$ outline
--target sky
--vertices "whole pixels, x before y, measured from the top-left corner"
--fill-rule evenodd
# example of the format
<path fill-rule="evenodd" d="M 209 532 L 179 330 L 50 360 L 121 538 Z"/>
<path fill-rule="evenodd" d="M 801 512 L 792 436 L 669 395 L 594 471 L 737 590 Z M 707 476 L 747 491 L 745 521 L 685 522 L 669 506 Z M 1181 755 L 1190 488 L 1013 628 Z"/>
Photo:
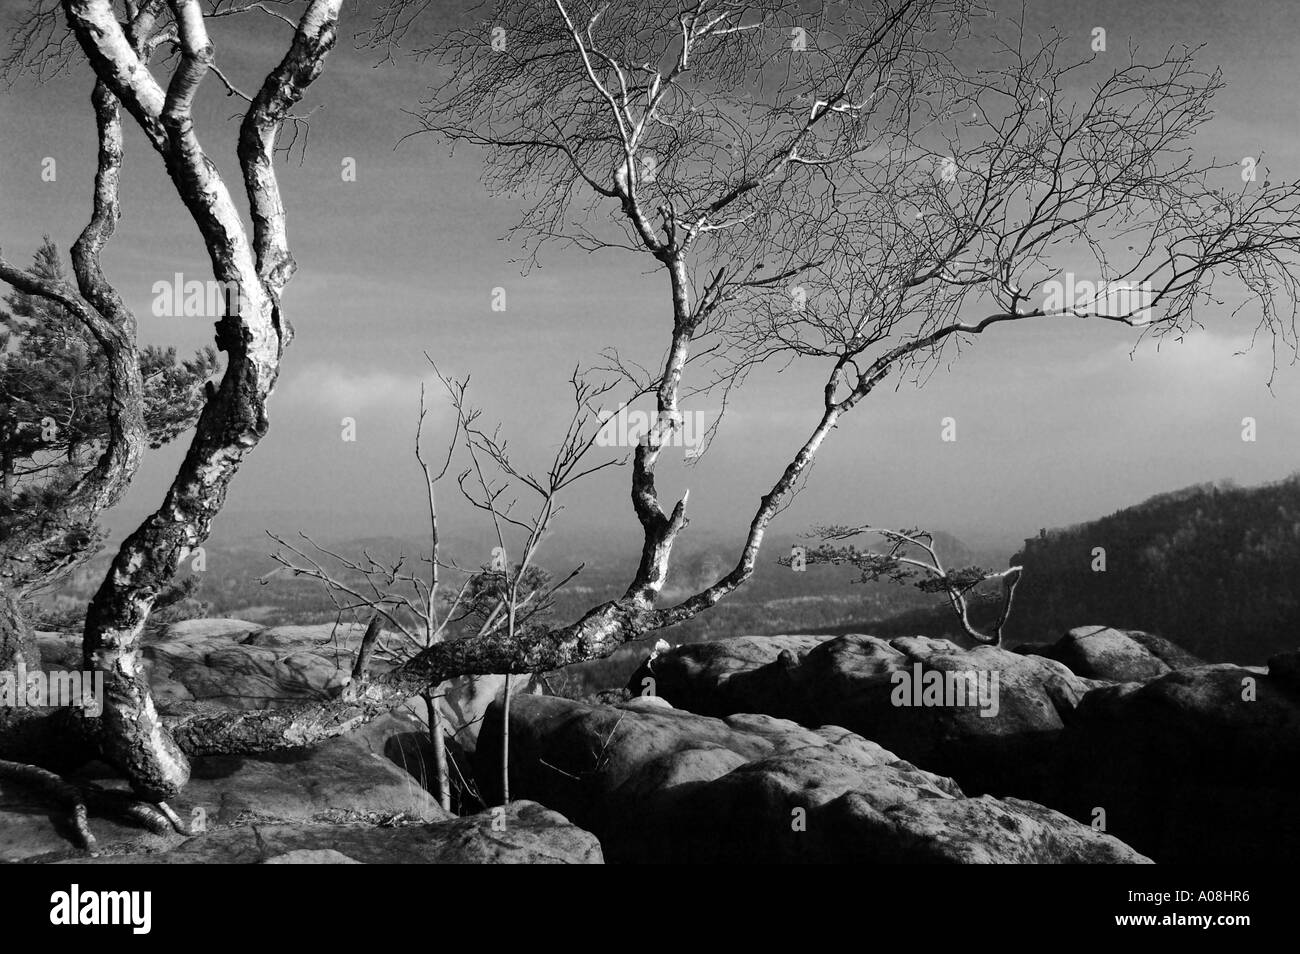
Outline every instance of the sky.
<path fill-rule="evenodd" d="M 519 212 L 513 200 L 485 192 L 477 153 L 417 135 L 409 112 L 437 76 L 430 66 L 402 58 L 384 65 L 347 41 L 361 21 L 347 3 L 340 43 L 311 92 L 311 131 L 305 155 L 279 167 L 292 248 L 300 268 L 284 299 L 296 330 L 270 410 L 271 430 L 235 479 L 213 538 L 228 541 L 268 529 L 333 537 L 420 533 L 425 487 L 411 451 L 421 380 L 436 387 L 425 353 L 446 373 L 471 376 L 471 400 L 502 426 L 521 465 L 543 466 L 568 417 L 568 373 L 610 345 L 647 365 L 660 361 L 666 302 L 662 278 L 629 253 L 549 249 L 539 267 L 521 275 L 521 246 L 502 239 Z M 1282 364 L 1270 391 L 1268 347 L 1241 355 L 1256 321 L 1250 311 L 1234 322 L 1215 320 L 1180 343 L 1135 348 L 1136 332 L 1113 323 L 1021 324 L 994 329 L 922 386 L 879 391 L 847 417 L 821 449 L 807 486 L 770 531 L 782 542 L 825 522 L 921 525 L 949 531 L 974 544 L 1007 545 L 1049 527 L 1079 522 L 1188 484 L 1231 477 L 1244 485 L 1277 480 L 1300 468 L 1300 369 Z M 1264 154 L 1275 179 L 1293 180 L 1300 165 L 1296 88 L 1300 60 L 1289 0 L 1224 3 L 1033 0 L 1026 11 L 1030 29 L 1057 27 L 1086 53 L 1092 28 L 1104 26 L 1112 50 L 1132 41 L 1154 53 L 1176 43 L 1203 44 L 1197 63 L 1222 67 L 1228 87 L 1216 100 L 1217 117 L 1197 147 L 1221 157 Z M 11 261 L 26 261 L 47 232 L 66 251 L 88 216 L 94 149 L 87 69 L 82 65 L 40 87 L 24 80 L 0 94 L 0 247 Z M 669 501 L 690 488 L 691 536 L 739 545 L 758 501 L 816 421 L 823 369 L 795 367 L 753 375 L 707 454 L 689 467 L 670 460 L 659 483 Z M 153 316 L 153 283 L 174 276 L 209 278 L 202 243 L 142 136 L 128 124 L 122 224 L 105 255 L 105 269 L 139 317 L 139 338 L 189 351 L 211 341 L 209 319 Z M 625 468 L 608 470 L 573 489 L 560 523 L 566 533 L 638 545 Z M 210 27 L 223 71 L 248 86 L 279 57 L 284 39 L 272 26 L 236 18 Z M 236 105 L 210 77 L 199 100 L 198 125 L 205 147 L 235 187 Z M 179 444 L 152 453 L 109 525 L 121 533 L 158 505 L 183 449 Z M 447 486 L 440 502 L 448 532 L 472 534 L 481 521 Z M 446 439 L 452 418 L 440 401 L 429 419 L 430 439 Z M 436 33 L 446 16 L 447 2 L 434 3 L 420 29 Z M 940 441 L 942 418 L 957 418 L 957 441 Z M 0 22 L 10 25 L 19 0 L 0 0 Z M 1258 440 L 1241 441 L 1241 421 L 1256 418 Z M 494 288 L 506 288 L 507 310 L 492 310 Z M 356 441 L 343 441 L 343 418 L 356 421 Z M 47 157 L 56 160 L 54 182 L 41 178 Z M 341 173 L 352 159 L 355 182 Z"/>

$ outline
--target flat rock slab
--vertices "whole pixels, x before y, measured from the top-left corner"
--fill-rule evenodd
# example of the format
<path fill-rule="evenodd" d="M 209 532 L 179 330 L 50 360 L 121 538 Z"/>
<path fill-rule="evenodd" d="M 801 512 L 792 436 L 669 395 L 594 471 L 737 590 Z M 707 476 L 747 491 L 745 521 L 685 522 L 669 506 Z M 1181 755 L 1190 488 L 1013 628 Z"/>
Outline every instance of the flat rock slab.
<path fill-rule="evenodd" d="M 533 802 L 518 801 L 505 808 L 429 824 L 388 827 L 366 825 L 256 824 L 218 830 L 186 841 L 166 851 L 124 854 L 91 859 L 92 863 L 123 864 L 479 864 L 602 864 L 601 846 L 594 836 L 568 822 L 564 817 Z M 59 863 L 84 863 L 78 859 L 61 859 Z"/>
<path fill-rule="evenodd" d="M 262 631 L 266 628 L 259 624 L 239 619 L 214 617 L 179 621 L 168 625 L 157 638 L 146 637 L 146 642 L 161 642 L 178 640 L 224 638 L 238 642 Z"/>
<path fill-rule="evenodd" d="M 170 625 L 163 638 L 143 644 L 143 656 L 157 705 L 165 715 L 184 703 L 201 702 L 239 710 L 253 710 L 327 698 L 346 681 L 361 634 L 357 626 L 287 627 L 271 631 L 233 620 L 194 620 Z"/>
<path fill-rule="evenodd" d="M 400 814 L 424 821 L 442 820 L 448 815 L 412 776 L 372 750 L 361 740 L 345 735 L 304 751 L 253 757 L 214 756 L 193 759 L 191 781 L 176 803 L 193 811 L 200 808 L 219 823 L 233 823 L 242 811 L 285 820 L 312 819 L 326 812 L 392 815 Z"/>
<path fill-rule="evenodd" d="M 235 824 L 247 818 L 285 822 L 361 819 L 374 820 L 400 817 L 420 821 L 441 821 L 450 817 L 413 777 L 370 748 L 365 740 L 344 736 L 303 751 L 280 756 L 248 757 L 208 757 L 192 759 L 192 781 L 170 804 L 187 823 L 214 827 Z M 0 781 L 0 862 L 73 849 L 63 811 L 47 798 L 24 786 Z M 153 850 L 175 845 L 183 835 L 157 836 L 133 825 L 91 813 L 91 829 L 101 845 Z M 82 774 L 107 789 L 126 792 L 126 784 L 93 762 Z"/>
<path fill-rule="evenodd" d="M 0 863 L 13 862 L 44 855 L 82 855 L 73 848 L 73 830 L 67 822 L 67 811 L 34 788 L 0 779 Z M 91 829 L 102 842 L 136 843 L 153 848 L 162 848 L 180 839 L 155 836 L 134 825 L 91 815 Z"/>

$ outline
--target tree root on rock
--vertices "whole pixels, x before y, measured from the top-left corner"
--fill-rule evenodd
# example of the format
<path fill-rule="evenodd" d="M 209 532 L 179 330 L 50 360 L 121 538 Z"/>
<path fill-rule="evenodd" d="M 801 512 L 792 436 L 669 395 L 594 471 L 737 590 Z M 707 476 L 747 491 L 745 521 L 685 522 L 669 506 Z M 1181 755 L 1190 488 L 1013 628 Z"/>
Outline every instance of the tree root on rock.
<path fill-rule="evenodd" d="M 92 808 L 99 814 L 132 820 L 155 835 L 165 835 L 172 831 L 186 836 L 193 834 L 167 802 L 148 803 L 123 792 L 106 789 L 92 782 L 73 780 L 35 765 L 0 759 L 0 780 L 9 780 L 38 789 L 65 805 L 70 813 L 68 820 L 74 832 L 77 846 L 96 858 L 99 854 L 97 841 L 89 826 L 89 815 Z"/>

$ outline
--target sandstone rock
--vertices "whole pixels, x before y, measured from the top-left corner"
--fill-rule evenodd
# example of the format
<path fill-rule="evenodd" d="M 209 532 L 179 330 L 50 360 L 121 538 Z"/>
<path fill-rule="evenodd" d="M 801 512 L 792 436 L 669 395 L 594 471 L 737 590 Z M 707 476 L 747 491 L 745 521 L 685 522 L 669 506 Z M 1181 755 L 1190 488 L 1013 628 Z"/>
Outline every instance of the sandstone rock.
<path fill-rule="evenodd" d="M 325 624 L 261 627 L 236 620 L 195 620 L 170 626 L 167 638 L 145 646 L 144 654 L 159 711 L 170 714 L 195 703 L 237 710 L 266 708 L 332 697 L 348 678 L 365 629 L 357 624 Z M 386 758 L 414 776 L 421 787 L 433 792 L 437 787 L 426 705 L 416 696 L 404 708 L 349 734 L 369 751 Z M 446 684 L 437 703 L 443 714 L 451 757 L 459 759 L 465 774 L 486 708 L 502 693 L 504 675 L 459 678 Z M 539 692 L 542 684 L 537 678 L 512 678 L 512 693 Z M 380 638 L 380 647 L 396 648 L 403 637 L 385 632 Z M 373 670 L 381 673 L 389 664 L 378 658 Z"/>
<path fill-rule="evenodd" d="M 647 695 L 649 696 L 636 696 L 627 700 L 622 704 L 627 708 L 635 710 L 658 709 L 672 709 L 675 707 L 661 696 Z"/>
<path fill-rule="evenodd" d="M 246 645 L 278 651 L 282 654 L 297 652 L 312 652 L 333 660 L 338 666 L 349 670 L 367 626 L 353 622 L 279 626 L 259 629 L 238 642 Z M 400 634 L 384 631 L 379 638 L 378 649 L 397 648 L 405 639 Z"/>
<path fill-rule="evenodd" d="M 266 628 L 236 620 L 195 620 L 171 625 L 164 639 L 146 644 L 143 652 L 158 706 L 165 713 L 175 712 L 181 704 L 199 701 L 236 709 L 258 709 L 331 697 L 348 679 L 366 627 L 356 624 L 289 625 Z M 446 683 L 438 702 L 449 732 L 461 750 L 472 753 L 484 713 L 504 689 L 504 675 L 463 677 Z M 513 677 L 512 693 L 540 693 L 543 684 L 535 677 Z M 404 637 L 386 632 L 380 636 L 380 648 L 397 648 Z M 410 705 L 417 718 L 428 725 L 423 702 L 417 698 Z M 383 672 L 390 664 L 377 654 L 374 672 Z"/>
<path fill-rule="evenodd" d="M 156 642 L 193 640 L 226 639 L 237 642 L 263 631 L 265 627 L 258 624 L 242 620 L 229 618 L 202 618 L 175 622 L 168 625 Z"/>
<path fill-rule="evenodd" d="M 386 716 L 356 732 L 301 751 L 255 757 L 212 757 L 192 759 L 192 781 L 172 805 L 187 822 L 201 821 L 210 828 L 233 824 L 249 817 L 285 822 L 399 817 L 436 822 L 449 817 L 416 779 L 385 757 L 388 736 L 422 727 L 418 721 L 398 715 Z M 182 703 L 198 702 L 219 709 L 250 709 L 327 696 L 339 670 L 332 659 L 285 645 L 285 651 L 233 641 L 262 631 L 259 627 L 236 620 L 196 620 L 170 626 L 168 638 L 146 644 L 145 654 L 158 707 L 167 713 Z M 71 843 L 61 810 L 40 794 L 8 782 L 0 783 L 0 860 L 13 860 L 49 852 L 70 850 Z M 181 836 L 153 836 L 131 823 L 92 814 L 92 829 L 102 845 L 121 844 L 150 849 L 167 848 Z M 104 788 L 126 792 L 126 785 L 106 767 L 93 763 L 73 773 L 97 782 Z M 49 653 L 51 669 L 66 663 L 81 667 L 70 651 Z M 77 638 L 46 634 L 50 647 L 79 646 Z"/>
<path fill-rule="evenodd" d="M 143 656 L 159 711 L 173 715 L 198 702 L 235 710 L 251 710 L 328 699 L 346 683 L 366 627 L 356 624 L 320 624 L 267 627 L 237 619 L 213 618 L 177 622 L 144 641 Z M 485 710 L 502 692 L 505 676 L 492 675 L 460 678 L 447 683 L 438 702 L 448 729 L 460 751 L 472 753 Z M 52 668 L 81 669 L 80 637 L 74 634 L 43 633 L 39 639 Z M 415 697 L 409 706 L 413 719 L 385 734 L 374 750 L 384 752 L 388 734 L 427 731 L 427 712 L 421 699 Z M 541 679 L 513 677 L 511 693 L 536 693 L 542 691 Z M 404 638 L 391 632 L 380 636 L 380 648 L 396 648 Z M 394 750 L 394 754 L 415 755 L 418 741 L 414 736 Z M 382 673 L 391 663 L 377 655 L 373 671 Z"/>
<path fill-rule="evenodd" d="M 358 864 L 362 863 L 332 848 L 324 849 L 295 849 L 279 855 L 265 859 L 261 864 Z"/>
<path fill-rule="evenodd" d="M 785 653 L 797 661 L 814 648 L 833 639 L 826 636 L 782 635 L 766 637 L 740 637 L 681 646 L 659 653 L 636 671 L 626 687 L 634 697 L 646 693 L 667 699 L 675 707 L 706 715 L 725 715 L 739 711 L 769 711 L 753 705 L 754 695 L 762 689 L 753 686 L 752 673 L 775 662 Z M 741 676 L 733 694 L 732 679 Z"/>
<path fill-rule="evenodd" d="M 511 791 L 545 802 L 599 836 L 609 860 L 644 862 L 934 862 L 1141 862 L 1146 860 L 1115 839 L 1041 806 L 1015 800 L 965 797 L 953 780 L 922 771 L 874 743 L 834 725 L 813 730 L 767 715 L 743 714 L 720 720 L 679 710 L 599 706 L 548 697 L 524 697 L 511 704 Z M 500 706 L 492 707 L 479 750 L 480 781 L 492 779 L 499 759 Z"/>
<path fill-rule="evenodd" d="M 265 629 L 235 620 L 196 620 L 172 625 L 165 640 L 144 646 L 144 654 L 157 707 L 165 714 L 175 714 L 195 703 L 234 710 L 262 709 L 332 697 L 347 680 L 364 630 L 356 625 L 285 626 Z M 352 754 L 364 759 L 371 753 L 388 758 L 403 769 L 422 766 L 420 736 L 427 737 L 423 700 L 415 699 L 405 710 L 380 718 L 348 736 L 361 748 Z M 416 778 L 420 787 L 434 775 L 431 771 Z M 406 737 L 390 746 L 389 742 L 394 736 Z"/>
<path fill-rule="evenodd" d="M 311 652 L 287 652 L 233 641 L 225 635 L 192 634 L 143 646 L 143 655 L 160 711 L 170 714 L 178 703 L 196 701 L 214 703 L 230 709 L 249 710 L 327 698 L 330 692 L 350 670 L 350 661 L 344 668 L 339 662 Z"/>
<path fill-rule="evenodd" d="M 211 756 L 192 760 L 192 780 L 175 802 L 186 810 L 203 809 L 210 824 L 233 824 L 246 813 L 287 821 L 319 819 L 324 814 L 401 815 L 427 821 L 446 819 L 447 815 L 419 782 L 382 755 L 371 751 L 364 741 L 344 735 L 306 750 L 255 757 Z"/>
<path fill-rule="evenodd" d="M 1103 808 L 1109 829 L 1139 850 L 1162 861 L 1283 859 L 1300 847 L 1293 809 L 1297 786 L 1289 779 L 1300 749 L 1300 653 L 1271 658 L 1269 668 L 1202 665 L 1168 641 L 1144 633 L 1085 626 L 1050 647 L 1034 647 L 1019 666 L 1010 661 L 1018 656 L 984 646 L 967 652 L 941 641 L 850 636 L 824 641 L 796 655 L 794 665 L 773 662 L 747 669 L 750 648 L 729 656 L 728 641 L 719 641 L 698 661 L 696 647 L 682 647 L 658 657 L 651 666 L 658 690 L 672 702 L 686 697 L 715 711 L 750 707 L 812 725 L 831 723 L 847 726 L 926 769 L 955 777 L 967 791 L 1028 797 L 1086 821 Z M 973 709 L 892 707 L 887 675 L 919 662 L 927 669 L 997 669 L 1000 675 L 998 715 L 984 720 Z M 1245 679 L 1254 679 L 1256 702 L 1243 700 Z M 1100 673 L 1123 684 L 1080 676 Z"/>
<path fill-rule="evenodd" d="M 372 752 L 364 742 L 347 735 L 299 752 L 257 758 L 209 757 L 191 759 L 192 780 L 170 804 L 188 824 L 201 823 L 210 829 L 255 819 L 276 822 L 404 818 L 420 821 L 442 821 L 450 817 L 418 782 L 387 759 Z M 63 812 L 47 798 L 26 787 L 5 781 L 0 782 L 0 861 L 10 861 L 73 848 Z M 91 827 L 101 845 L 125 845 L 154 851 L 174 845 L 181 835 L 156 836 L 127 821 L 92 813 Z M 76 773 L 112 791 L 127 792 L 127 786 L 105 766 L 93 762 Z"/>
<path fill-rule="evenodd" d="M 49 854 L 74 855 L 72 830 L 65 820 L 63 810 L 45 794 L 32 788 L 6 780 L 0 780 L 0 863 L 12 862 Z M 92 815 L 91 822 L 97 837 L 106 843 L 131 842 L 157 847 L 164 847 L 169 840 L 155 838 L 132 824 Z"/>
<path fill-rule="evenodd" d="M 443 684 L 441 697 L 438 701 L 448 732 L 454 737 L 455 745 L 469 756 L 475 751 L 483 720 L 489 707 L 503 696 L 506 676 L 498 674 L 460 677 Z M 544 684 L 538 676 L 516 676 L 511 677 L 511 696 L 542 693 Z"/>
<path fill-rule="evenodd" d="M 436 788 L 422 700 L 412 712 L 397 710 L 345 736 L 305 750 L 252 757 L 209 757 L 192 759 L 192 780 L 172 805 L 188 822 L 200 821 L 210 829 L 246 823 L 251 818 L 274 824 L 403 818 L 429 822 L 448 819 L 428 790 Z M 304 626 L 267 629 L 238 620 L 206 619 L 173 624 L 162 637 L 146 641 L 144 655 L 159 709 L 168 714 L 199 704 L 209 709 L 250 710 L 330 697 L 348 676 L 362 631 L 359 627 Z M 69 851 L 71 844 L 60 812 L 41 795 L 7 784 L 0 791 L 0 860 L 13 860 L 54 851 Z M 91 824 L 101 845 L 119 844 L 152 851 L 172 846 L 180 836 L 155 836 L 108 818 L 94 817 Z M 46 633 L 52 664 L 80 668 L 79 639 Z M 107 767 L 92 765 L 76 773 L 96 780 L 105 788 L 125 791 L 125 786 Z M 462 711 L 486 706 L 490 701 L 490 679 L 458 701 Z M 515 685 L 526 690 L 530 680 L 517 679 Z M 462 771 L 470 771 L 460 752 Z"/>
<path fill-rule="evenodd" d="M 655 678 L 656 692 L 677 707 L 708 714 L 759 711 L 809 725 L 839 724 L 930 770 L 956 778 L 967 791 L 1007 794 L 1042 800 L 1055 789 L 1057 746 L 1067 717 L 1085 693 L 1099 683 L 1076 676 L 1058 662 L 986 646 L 964 651 L 949 641 L 914 637 L 885 640 L 865 634 L 836 637 L 770 637 L 770 645 L 760 651 L 756 646 L 764 637 L 682 646 L 660 655 L 635 673 L 629 685 L 638 686 L 647 676 Z M 899 683 L 928 679 L 933 671 L 945 679 L 983 679 L 990 705 L 980 705 L 978 694 L 967 694 L 966 705 L 900 705 Z"/>
<path fill-rule="evenodd" d="M 1138 630 L 1124 630 L 1125 634 L 1144 648 L 1152 655 L 1159 659 L 1171 670 L 1190 668 L 1206 665 L 1205 661 L 1165 638 Z"/>
<path fill-rule="evenodd" d="M 600 845 L 595 838 L 556 813 L 532 802 L 516 801 L 501 812 L 489 812 L 417 826 L 380 827 L 361 825 L 262 824 L 229 828 L 192 838 L 166 852 L 130 853 L 91 859 L 92 863 L 139 864 L 365 863 L 370 864 L 560 863 L 579 864 L 603 863 Z"/>
<path fill-rule="evenodd" d="M 1135 682 L 1157 677 L 1170 671 L 1205 665 L 1204 661 L 1162 637 L 1136 630 L 1119 630 L 1103 626 L 1076 627 L 1054 644 L 1023 644 L 1014 648 L 1017 653 L 1046 657 L 1061 662 L 1080 677 L 1117 682 Z"/>
<path fill-rule="evenodd" d="M 329 697 L 347 682 L 366 627 L 355 624 L 323 624 L 266 628 L 238 620 L 202 619 L 172 623 L 161 638 L 145 640 L 143 653 L 151 681 L 164 712 L 176 703 L 198 701 L 244 710 L 292 704 Z M 380 637 L 380 647 L 394 648 L 402 638 L 387 632 Z M 390 664 L 378 655 L 373 669 L 380 673 Z"/>
<path fill-rule="evenodd" d="M 1064 664 L 1073 672 L 1081 677 L 1119 682 L 1135 682 L 1144 681 L 1170 672 L 1172 668 L 1145 646 L 1122 631 L 1103 626 L 1088 626 L 1072 629 L 1054 648 L 1053 658 Z"/>
<path fill-rule="evenodd" d="M 1300 826 L 1295 809 L 1300 787 L 1294 767 L 1300 763 L 1300 695 L 1285 677 L 1251 667 L 1208 665 L 1172 672 L 1140 685 L 1131 683 L 1100 688 L 1087 694 L 1071 719 L 1061 747 L 1066 761 L 1056 805 L 1079 817 L 1090 817 L 1096 807 L 1106 811 L 1108 830 L 1163 862 L 1290 863 L 1300 849 Z"/>

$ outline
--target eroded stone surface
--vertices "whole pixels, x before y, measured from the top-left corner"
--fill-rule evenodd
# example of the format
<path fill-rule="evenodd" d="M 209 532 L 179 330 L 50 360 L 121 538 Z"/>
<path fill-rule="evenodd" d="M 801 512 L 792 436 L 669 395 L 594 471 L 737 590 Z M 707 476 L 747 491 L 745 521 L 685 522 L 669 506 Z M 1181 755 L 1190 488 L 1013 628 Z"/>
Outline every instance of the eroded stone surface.
<path fill-rule="evenodd" d="M 552 806 L 599 836 L 608 858 L 615 861 L 1094 862 L 1141 862 L 1147 860 L 1117 840 L 1042 806 L 1013 799 L 966 798 L 954 781 L 919 769 L 875 743 L 833 725 L 813 730 L 767 715 L 741 714 L 719 719 L 670 709 L 594 705 L 547 697 L 526 697 L 511 703 L 511 791 Z M 480 780 L 498 763 L 499 707 L 492 708 L 479 750 Z"/>
<path fill-rule="evenodd" d="M 837 637 L 754 637 L 678 647 L 651 659 L 631 677 L 630 689 L 652 677 L 656 692 L 678 708 L 714 715 L 761 711 L 808 725 L 842 725 L 933 771 L 956 778 L 967 791 L 1010 794 L 1042 800 L 1051 791 L 1056 771 L 1054 761 L 1065 720 L 1085 693 L 1101 683 L 1079 677 L 1057 661 L 986 646 L 963 650 L 947 640 L 912 637 L 888 639 L 856 634 Z M 965 701 L 945 698 L 933 706 L 919 688 L 932 672 L 965 680 Z M 903 677 L 915 691 L 908 696 L 898 694 Z"/>
<path fill-rule="evenodd" d="M 390 827 L 356 824 L 248 824 L 215 831 L 187 840 L 168 851 L 149 853 L 135 852 L 92 859 L 97 863 L 126 864 L 311 864 L 334 863 L 390 864 L 468 863 L 515 864 L 600 864 L 603 860 L 599 842 L 589 833 L 571 824 L 562 815 L 531 802 L 517 801 L 503 810 L 426 824 Z"/>

